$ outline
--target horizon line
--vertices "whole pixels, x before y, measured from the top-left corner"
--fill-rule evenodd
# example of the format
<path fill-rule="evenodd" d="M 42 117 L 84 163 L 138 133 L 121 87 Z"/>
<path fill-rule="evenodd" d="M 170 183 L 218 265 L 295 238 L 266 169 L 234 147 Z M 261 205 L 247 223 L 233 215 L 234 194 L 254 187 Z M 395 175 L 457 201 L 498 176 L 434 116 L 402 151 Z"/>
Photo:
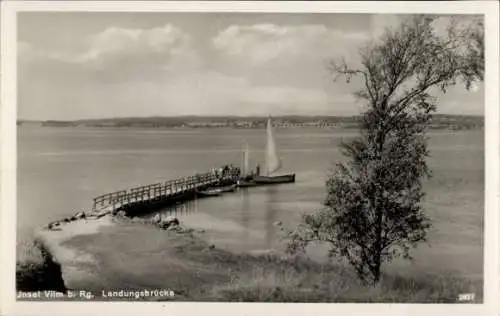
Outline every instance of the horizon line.
<path fill-rule="evenodd" d="M 94 120 L 124 119 L 136 119 L 159 118 L 184 118 L 188 117 L 209 118 L 219 118 L 223 117 L 232 118 L 262 118 L 264 119 L 270 117 L 274 118 L 295 117 L 313 118 L 314 117 L 339 117 L 346 118 L 362 116 L 362 114 L 340 115 L 333 115 L 311 114 L 306 115 L 300 114 L 271 115 L 224 115 L 205 115 L 187 114 L 185 115 L 160 115 L 138 116 L 126 116 L 104 117 L 87 118 L 65 119 L 37 119 L 21 118 L 17 118 L 16 121 L 69 121 L 73 122 L 77 121 Z M 468 117 L 480 117 L 484 118 L 486 116 L 483 114 L 457 114 L 441 113 L 437 113 L 432 116 L 445 116 Z"/>

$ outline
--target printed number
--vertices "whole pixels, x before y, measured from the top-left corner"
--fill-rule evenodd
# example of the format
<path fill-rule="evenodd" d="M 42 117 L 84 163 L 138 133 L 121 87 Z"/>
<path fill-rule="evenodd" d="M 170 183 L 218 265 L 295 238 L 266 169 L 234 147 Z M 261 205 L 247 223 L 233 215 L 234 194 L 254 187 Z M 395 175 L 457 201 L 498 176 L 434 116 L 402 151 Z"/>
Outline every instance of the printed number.
<path fill-rule="evenodd" d="M 473 293 L 466 293 L 462 294 L 459 294 L 458 297 L 458 301 L 473 301 L 475 297 L 475 294 Z"/>

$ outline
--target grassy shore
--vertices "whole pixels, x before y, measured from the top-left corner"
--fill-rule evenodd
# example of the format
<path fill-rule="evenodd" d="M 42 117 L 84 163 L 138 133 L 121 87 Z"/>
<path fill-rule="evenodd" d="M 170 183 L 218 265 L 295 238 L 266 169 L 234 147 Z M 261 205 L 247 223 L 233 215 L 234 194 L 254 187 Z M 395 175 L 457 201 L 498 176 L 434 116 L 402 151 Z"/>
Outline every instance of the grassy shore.
<path fill-rule="evenodd" d="M 237 301 L 256 302 L 365 302 L 450 303 L 455 302 L 459 293 L 476 293 L 478 301 L 482 300 L 482 284 L 478 282 L 474 283 L 462 278 L 451 275 L 435 275 L 423 273 L 410 275 L 400 275 L 387 272 L 383 275 L 381 282 L 376 287 L 362 285 L 356 278 L 353 270 L 346 266 L 330 264 L 321 264 L 303 257 L 282 257 L 271 254 L 254 256 L 245 254 L 235 254 L 222 250 L 213 249 L 208 251 L 203 242 L 198 241 L 175 248 L 180 258 L 191 261 L 202 262 L 213 267 L 214 271 L 226 271 L 229 280 L 184 288 L 183 291 L 191 295 L 193 300 Z"/>
<path fill-rule="evenodd" d="M 393 273 L 388 268 L 383 275 L 380 284 L 374 287 L 360 285 L 350 267 L 338 264 L 322 264 L 303 257 L 290 257 L 273 254 L 256 255 L 231 253 L 208 244 L 203 240 L 203 233 L 195 232 L 181 234 L 171 231 L 164 231 L 141 222 L 124 219 L 114 219 L 115 225 L 106 226 L 94 234 L 79 235 L 65 242 L 65 247 L 91 254 L 95 261 L 90 268 L 94 276 L 84 288 L 99 293 L 103 290 L 129 289 L 134 290 L 161 288 L 173 290 L 176 294 L 173 300 L 202 301 L 290 302 L 390 302 L 423 303 L 455 302 L 459 293 L 476 293 L 476 302 L 482 302 L 482 282 L 468 280 L 463 277 L 443 274 L 435 275 L 423 272 L 404 275 Z M 40 264 L 32 265 L 18 264 L 18 287 L 27 285 L 26 280 L 45 280 L 38 275 L 54 275 L 54 265 Z M 36 286 L 42 288 L 48 284 L 43 282 Z M 47 269 L 52 272 L 39 273 Z"/>
<path fill-rule="evenodd" d="M 355 302 L 365 303 L 374 302 L 399 303 L 455 303 L 459 293 L 479 293 L 481 284 L 475 284 L 464 279 L 457 278 L 450 275 L 440 276 L 426 274 L 407 276 L 387 273 L 382 277 L 382 281 L 375 287 L 361 286 L 350 270 L 340 266 L 319 266 L 310 262 L 286 262 L 283 270 L 283 264 L 272 259 L 260 258 L 255 266 L 233 279 L 230 283 L 213 287 L 213 295 L 217 300 L 228 301 L 283 302 Z M 483 300 L 479 296 L 478 301 Z"/>

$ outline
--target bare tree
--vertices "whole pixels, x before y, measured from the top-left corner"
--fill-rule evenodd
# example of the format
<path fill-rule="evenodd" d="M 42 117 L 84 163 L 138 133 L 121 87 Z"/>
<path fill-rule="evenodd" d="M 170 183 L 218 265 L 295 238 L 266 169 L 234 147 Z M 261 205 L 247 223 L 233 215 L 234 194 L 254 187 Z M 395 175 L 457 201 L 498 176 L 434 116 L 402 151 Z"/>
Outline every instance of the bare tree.
<path fill-rule="evenodd" d="M 330 254 L 344 256 L 356 270 L 359 279 L 368 284 L 376 284 L 380 279 L 382 263 L 400 255 L 411 259 L 410 250 L 426 238 L 430 222 L 420 204 L 424 194 L 421 181 L 430 174 L 426 161 L 428 153 L 425 131 L 437 104 L 430 91 L 436 87 L 445 92 L 448 87 L 462 81 L 468 90 L 475 81 L 483 80 L 484 66 L 484 39 L 482 20 L 477 18 L 469 19 L 467 27 L 462 26 L 465 19 L 451 21 L 448 28 L 438 35 L 434 27 L 437 16 L 411 16 L 394 30 L 388 29 L 381 39 L 366 46 L 361 52 L 361 67 L 351 68 L 343 59 L 340 63 L 332 62 L 332 69 L 336 78 L 344 76 L 348 83 L 354 75 L 360 77 L 363 87 L 354 94 L 366 103 L 367 109 L 361 117 L 359 138 L 341 144 L 343 154 L 350 159 L 346 164 L 338 163 L 336 169 L 327 182 L 326 207 L 313 214 L 305 215 L 304 220 L 291 235 L 289 250 L 293 252 L 301 250 L 311 241 L 324 241 L 331 244 Z"/>

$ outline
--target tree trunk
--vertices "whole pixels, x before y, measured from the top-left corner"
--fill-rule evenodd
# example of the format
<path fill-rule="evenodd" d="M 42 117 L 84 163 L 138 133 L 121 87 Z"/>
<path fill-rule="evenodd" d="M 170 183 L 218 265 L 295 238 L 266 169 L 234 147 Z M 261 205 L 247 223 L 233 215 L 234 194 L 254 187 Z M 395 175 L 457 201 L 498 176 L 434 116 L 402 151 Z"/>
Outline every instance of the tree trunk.
<path fill-rule="evenodd" d="M 373 276 L 373 285 L 375 286 L 380 281 L 381 267 L 381 259 L 380 252 L 378 252 L 374 268 L 372 272 Z"/>
<path fill-rule="evenodd" d="M 380 276 L 381 260 L 382 238 L 383 213 L 378 200 L 376 211 L 376 221 L 375 225 L 376 233 L 376 239 L 374 245 L 374 255 L 373 262 L 374 266 L 372 272 L 373 276 L 374 284 L 378 283 Z M 377 201 L 379 196 L 376 196 Z M 377 195 L 379 194 L 377 191 Z"/>
<path fill-rule="evenodd" d="M 374 245 L 374 266 L 372 271 L 373 277 L 373 283 L 374 285 L 378 283 L 380 279 L 381 261 L 382 242 L 383 222 L 383 212 L 384 212 L 382 200 L 380 188 L 376 187 L 374 191 L 374 206 L 376 214 L 375 230 L 376 238 Z M 386 137 L 385 132 L 382 126 L 380 126 L 376 138 L 377 142 L 376 146 L 377 152 L 377 157 L 380 164 L 383 159 L 383 151 Z M 382 175 L 381 172 L 380 165 L 379 163 L 376 173 L 377 180 L 379 180 Z"/>

